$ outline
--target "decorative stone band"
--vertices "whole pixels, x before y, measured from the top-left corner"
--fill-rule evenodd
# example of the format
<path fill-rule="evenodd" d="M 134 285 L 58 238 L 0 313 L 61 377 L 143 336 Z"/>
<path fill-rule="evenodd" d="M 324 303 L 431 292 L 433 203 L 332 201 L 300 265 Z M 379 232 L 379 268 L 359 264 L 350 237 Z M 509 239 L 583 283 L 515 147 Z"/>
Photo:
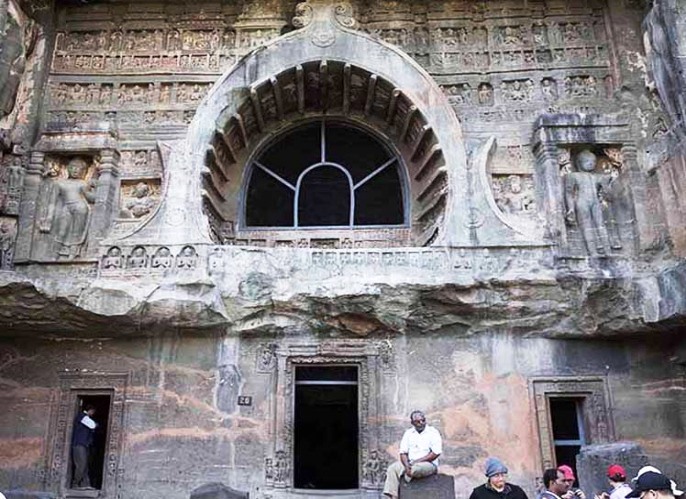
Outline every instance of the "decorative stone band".
<path fill-rule="evenodd" d="M 99 273 L 101 277 L 165 275 L 198 273 L 222 280 L 224 276 L 239 276 L 259 269 L 294 276 L 301 274 L 305 280 L 345 275 L 381 279 L 385 282 L 415 281 L 422 282 L 460 280 L 460 277 L 481 280 L 516 280 L 526 275 L 544 279 L 553 277 L 554 255 L 550 246 L 525 246 L 516 248 L 439 248 L 333 249 L 293 248 L 267 248 L 209 245 L 190 245 L 164 246 L 138 245 L 138 246 L 110 246 L 100 260 Z"/>

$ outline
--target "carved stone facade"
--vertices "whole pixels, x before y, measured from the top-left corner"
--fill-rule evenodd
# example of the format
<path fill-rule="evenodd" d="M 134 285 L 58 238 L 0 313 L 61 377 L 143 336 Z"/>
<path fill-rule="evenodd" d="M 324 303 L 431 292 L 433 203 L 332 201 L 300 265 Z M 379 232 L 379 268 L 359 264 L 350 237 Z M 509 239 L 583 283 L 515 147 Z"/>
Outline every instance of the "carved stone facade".
<path fill-rule="evenodd" d="M 684 463 L 684 342 L 680 333 L 686 323 L 686 171 L 683 70 L 686 66 L 686 13 L 677 1 L 581 0 L 295 1 L 285 0 L 111 1 L 8 0 L 0 8 L 0 236 L 0 464 L 0 491 L 10 486 L 69 496 L 70 426 L 77 398 L 87 393 L 112 397 L 100 498 L 180 499 L 205 482 L 222 482 L 263 499 L 303 498 L 295 478 L 296 371 L 306 367 L 354 367 L 358 374 L 356 486 L 349 497 L 376 499 L 411 410 L 421 408 L 446 439 L 441 471 L 454 476 L 458 498 L 482 481 L 484 458 L 497 454 L 530 494 L 544 467 L 556 464 L 551 418 L 553 398 L 581 399 L 588 444 L 637 440 L 652 459 Z M 349 216 L 346 223 L 297 224 L 305 170 L 323 172 L 310 211 L 319 215 L 343 199 Z M 359 195 L 370 182 L 370 212 L 398 204 L 398 218 L 388 224 L 356 220 Z M 294 223 L 249 223 L 249 199 L 270 214 L 292 213 Z M 335 145 L 344 150 L 347 163 L 332 156 Z M 320 131 L 312 136 L 294 134 L 309 127 Z M 274 164 L 259 163 L 269 153 Z"/>

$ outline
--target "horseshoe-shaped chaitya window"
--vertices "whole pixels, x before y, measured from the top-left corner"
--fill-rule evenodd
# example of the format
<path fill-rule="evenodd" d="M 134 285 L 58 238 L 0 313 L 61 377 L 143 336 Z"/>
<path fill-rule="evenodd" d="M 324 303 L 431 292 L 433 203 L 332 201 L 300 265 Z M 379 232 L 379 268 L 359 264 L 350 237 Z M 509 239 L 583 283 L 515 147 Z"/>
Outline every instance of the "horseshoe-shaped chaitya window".
<path fill-rule="evenodd" d="M 244 195 L 244 223 L 246 228 L 348 228 L 378 226 L 401 226 L 407 224 L 407 214 L 402 163 L 400 157 L 379 139 L 365 130 L 340 121 L 322 119 L 302 124 L 280 135 L 259 151 L 250 164 L 250 175 Z"/>

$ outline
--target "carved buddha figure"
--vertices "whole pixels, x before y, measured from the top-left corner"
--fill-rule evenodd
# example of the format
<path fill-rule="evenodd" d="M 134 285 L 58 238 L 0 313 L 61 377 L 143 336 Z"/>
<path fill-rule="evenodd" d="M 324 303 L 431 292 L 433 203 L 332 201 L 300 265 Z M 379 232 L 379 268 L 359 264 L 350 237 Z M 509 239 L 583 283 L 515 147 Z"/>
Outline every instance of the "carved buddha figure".
<path fill-rule="evenodd" d="M 162 247 L 157 250 L 155 254 L 152 258 L 151 267 L 157 269 L 166 269 L 171 267 L 172 261 L 172 257 L 170 251 L 167 247 Z"/>
<path fill-rule="evenodd" d="M 190 246 L 185 246 L 177 257 L 177 267 L 184 269 L 192 269 L 196 267 L 197 257 L 196 253 L 194 248 Z"/>
<path fill-rule="evenodd" d="M 603 209 L 602 200 L 612 204 L 611 192 L 612 176 L 608 174 L 596 173 L 597 156 L 587 148 L 576 155 L 575 162 L 577 171 L 565 175 L 565 194 L 566 222 L 571 226 L 578 226 L 588 253 L 593 256 L 606 254 L 609 243 L 608 233 L 603 215 Z M 613 244 L 613 249 L 619 249 L 618 244 Z"/>
<path fill-rule="evenodd" d="M 103 259 L 103 263 L 102 265 L 104 269 L 120 269 L 122 266 L 122 262 L 121 249 L 118 247 L 111 247 L 108 251 L 106 256 Z"/>
<path fill-rule="evenodd" d="M 533 211 L 535 205 L 535 201 L 530 192 L 527 191 L 522 184 L 522 178 L 518 175 L 508 175 L 506 182 L 499 191 L 495 193 L 496 202 L 503 212 L 514 214 L 524 214 Z"/>
<path fill-rule="evenodd" d="M 145 248 L 141 246 L 137 246 L 129 257 L 129 262 L 128 266 L 131 268 L 145 268 L 147 264 L 147 254 Z"/>
<path fill-rule="evenodd" d="M 82 246 L 86 240 L 88 232 L 90 213 L 89 204 L 95 203 L 94 183 L 87 183 L 84 179 L 88 166 L 85 160 L 77 157 L 70 160 L 66 168 L 69 178 L 56 180 L 48 180 L 49 184 L 42 217 L 39 226 L 41 232 L 51 233 L 57 244 L 57 251 L 58 257 L 74 258 L 79 255 Z"/>

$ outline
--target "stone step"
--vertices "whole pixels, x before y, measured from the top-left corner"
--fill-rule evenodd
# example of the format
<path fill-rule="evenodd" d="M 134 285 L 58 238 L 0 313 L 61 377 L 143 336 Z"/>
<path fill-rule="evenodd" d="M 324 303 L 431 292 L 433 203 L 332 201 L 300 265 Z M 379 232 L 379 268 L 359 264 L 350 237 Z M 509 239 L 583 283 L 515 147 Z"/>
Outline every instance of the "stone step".
<path fill-rule="evenodd" d="M 454 481 L 452 476 L 437 474 L 426 478 L 414 480 L 408 483 L 402 479 L 399 492 L 399 499 L 455 499 Z"/>

